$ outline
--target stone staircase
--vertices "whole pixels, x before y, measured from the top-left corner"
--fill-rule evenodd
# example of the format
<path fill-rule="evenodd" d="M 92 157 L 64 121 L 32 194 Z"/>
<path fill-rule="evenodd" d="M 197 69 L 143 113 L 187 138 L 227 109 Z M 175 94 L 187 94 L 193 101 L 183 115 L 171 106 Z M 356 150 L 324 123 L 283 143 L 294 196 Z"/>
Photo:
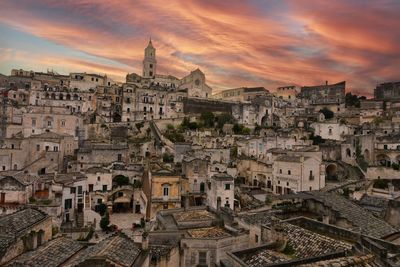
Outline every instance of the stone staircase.
<path fill-rule="evenodd" d="M 84 213 L 82 212 L 76 212 L 76 227 L 80 228 L 84 227 Z"/>
<path fill-rule="evenodd" d="M 90 196 L 91 195 L 87 194 L 85 196 L 85 210 L 90 210 L 91 208 Z"/>

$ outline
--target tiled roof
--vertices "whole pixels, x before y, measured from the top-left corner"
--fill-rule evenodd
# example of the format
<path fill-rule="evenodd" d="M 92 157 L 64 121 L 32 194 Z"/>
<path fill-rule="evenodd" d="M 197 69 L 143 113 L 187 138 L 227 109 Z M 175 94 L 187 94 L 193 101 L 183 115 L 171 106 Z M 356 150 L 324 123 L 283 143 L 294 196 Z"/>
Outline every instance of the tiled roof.
<path fill-rule="evenodd" d="M 246 254 L 241 260 L 247 264 L 247 266 L 256 267 L 261 267 L 274 263 L 286 262 L 292 259 L 288 256 L 282 253 L 273 250 L 265 249 L 253 254 Z"/>
<path fill-rule="evenodd" d="M 345 218 L 349 221 L 354 225 L 361 228 L 361 233 L 374 237 L 378 238 L 382 238 L 399 231 L 397 230 L 385 221 L 376 217 L 372 214 L 358 205 L 343 197 L 334 193 L 323 192 L 319 191 L 310 191 L 305 194 L 312 195 L 316 199 L 339 213 L 341 217 Z"/>
<path fill-rule="evenodd" d="M 267 224 L 271 223 L 272 217 L 272 213 L 269 211 L 265 212 L 263 212 L 251 214 L 247 214 L 243 215 L 240 217 L 245 223 L 255 225 L 260 225 Z"/>
<path fill-rule="evenodd" d="M 222 238 L 231 236 L 225 229 L 218 227 L 208 227 L 204 228 L 192 229 L 187 231 L 191 238 Z"/>
<path fill-rule="evenodd" d="M 337 267 L 335 266 L 344 267 L 349 267 L 360 266 L 360 267 L 364 266 L 368 266 L 367 264 L 373 261 L 374 257 L 371 253 L 366 255 L 352 256 L 346 257 L 342 257 L 330 260 L 321 261 L 313 263 L 301 265 L 299 266 L 304 267 Z"/>
<path fill-rule="evenodd" d="M 168 255 L 173 247 L 172 246 L 158 245 L 153 245 L 151 246 L 150 247 L 150 257 L 151 261 L 155 261 L 156 262 L 162 257 Z"/>
<path fill-rule="evenodd" d="M 14 242 L 16 237 L 23 231 L 33 225 L 48 217 L 45 213 L 35 209 L 28 208 L 0 218 L 0 256 L 4 254 L 8 247 Z"/>
<path fill-rule="evenodd" d="M 173 214 L 174 219 L 178 222 L 192 221 L 205 220 L 211 220 L 217 218 L 213 214 L 205 210 L 195 210 L 191 211 L 187 211 L 179 212 Z"/>
<path fill-rule="evenodd" d="M 269 264 L 281 262 L 286 262 L 290 260 L 320 256 L 341 251 L 349 251 L 352 247 L 351 245 L 313 232 L 292 224 L 284 222 L 281 222 L 274 226 L 275 231 L 279 232 L 287 240 L 287 244 L 293 248 L 294 252 L 292 255 L 287 255 L 272 249 L 264 248 L 260 248 L 260 249 L 250 253 L 244 254 L 240 257 L 248 266 L 255 267 L 268 266 Z"/>
<path fill-rule="evenodd" d="M 18 235 L 22 231 L 39 222 L 49 216 L 41 211 L 32 208 L 28 208 L 0 218 L 0 234 L 5 234 Z"/>
<path fill-rule="evenodd" d="M 322 255 L 339 251 L 347 250 L 351 250 L 352 246 L 351 245 L 335 239 L 325 236 L 316 233 L 292 224 L 288 223 L 279 223 L 279 230 L 288 238 L 288 242 L 294 249 L 296 258 L 309 257 Z"/>
<path fill-rule="evenodd" d="M 77 241 L 65 237 L 61 237 L 55 239 L 40 247 L 36 250 L 25 253 L 19 256 L 10 262 L 5 266 L 10 267 L 44 267 L 42 266 L 51 267 L 55 267 L 59 266 L 84 247 Z"/>
<path fill-rule="evenodd" d="M 82 264 L 85 260 L 89 260 L 92 258 L 103 258 L 120 266 L 132 266 L 135 261 L 141 253 L 141 250 L 137 244 L 135 244 L 133 240 L 124 235 L 120 234 L 121 235 L 115 235 L 103 240 L 97 244 L 92 246 L 88 248 L 80 254 L 72 265 Z"/>

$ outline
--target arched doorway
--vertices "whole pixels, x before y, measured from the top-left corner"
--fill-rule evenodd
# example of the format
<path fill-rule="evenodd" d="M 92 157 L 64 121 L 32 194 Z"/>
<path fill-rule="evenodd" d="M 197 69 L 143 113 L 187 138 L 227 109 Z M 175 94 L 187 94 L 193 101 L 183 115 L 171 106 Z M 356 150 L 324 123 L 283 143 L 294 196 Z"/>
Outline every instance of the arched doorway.
<path fill-rule="evenodd" d="M 391 166 L 391 162 L 390 158 L 386 155 L 384 154 L 380 154 L 376 157 L 378 165 L 382 166 L 389 167 Z"/>
<path fill-rule="evenodd" d="M 365 149 L 364 152 L 364 158 L 366 161 L 370 161 L 370 151 L 367 149 Z"/>
<path fill-rule="evenodd" d="M 332 163 L 333 164 L 328 164 L 326 168 L 326 173 L 328 181 L 329 180 L 336 180 L 338 179 L 337 172 L 337 165 Z"/>
<path fill-rule="evenodd" d="M 346 151 L 346 156 L 349 158 L 351 158 L 351 152 L 350 148 L 347 148 Z"/>

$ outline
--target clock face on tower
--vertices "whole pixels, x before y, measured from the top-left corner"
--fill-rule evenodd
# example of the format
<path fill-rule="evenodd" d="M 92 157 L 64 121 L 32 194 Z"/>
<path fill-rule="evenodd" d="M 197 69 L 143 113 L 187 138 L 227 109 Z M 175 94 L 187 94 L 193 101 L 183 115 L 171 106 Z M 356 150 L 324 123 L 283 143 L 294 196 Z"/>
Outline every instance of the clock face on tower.
<path fill-rule="evenodd" d="M 195 85 L 198 86 L 200 85 L 200 80 L 198 79 L 195 80 Z"/>

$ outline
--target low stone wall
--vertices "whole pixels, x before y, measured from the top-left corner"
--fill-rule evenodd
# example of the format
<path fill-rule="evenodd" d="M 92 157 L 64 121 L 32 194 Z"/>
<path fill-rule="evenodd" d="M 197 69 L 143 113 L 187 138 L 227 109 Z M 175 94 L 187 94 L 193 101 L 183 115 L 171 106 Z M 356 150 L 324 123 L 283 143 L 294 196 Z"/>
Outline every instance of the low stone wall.
<path fill-rule="evenodd" d="M 384 179 L 400 179 L 400 172 L 399 170 L 395 170 L 391 168 L 385 167 L 368 167 L 366 174 L 366 179 L 370 180 L 379 179 L 377 178 Z"/>
<path fill-rule="evenodd" d="M 185 98 L 183 102 L 183 107 L 185 115 L 186 114 L 201 113 L 205 111 L 217 112 L 221 112 L 232 113 L 232 108 L 235 104 L 230 102 L 214 100 L 209 99 Z"/>

